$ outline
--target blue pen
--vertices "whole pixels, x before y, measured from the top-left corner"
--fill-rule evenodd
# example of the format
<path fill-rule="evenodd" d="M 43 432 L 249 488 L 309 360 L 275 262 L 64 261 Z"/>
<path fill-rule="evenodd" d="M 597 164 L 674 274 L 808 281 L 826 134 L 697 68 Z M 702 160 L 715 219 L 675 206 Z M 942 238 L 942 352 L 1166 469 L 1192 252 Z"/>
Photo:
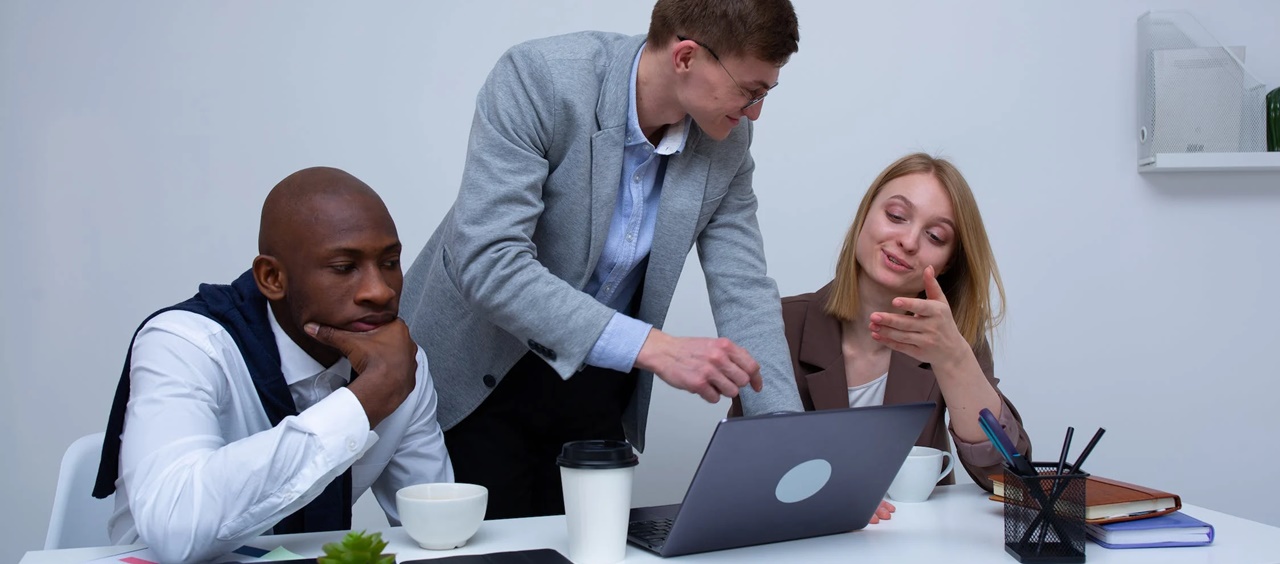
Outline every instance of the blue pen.
<path fill-rule="evenodd" d="M 979 423 L 991 442 L 1005 459 L 1014 471 L 1023 476 L 1035 476 L 1039 475 L 1032 464 L 1023 457 L 990 410 L 985 408 L 980 411 Z"/>
<path fill-rule="evenodd" d="M 980 419 L 979 421 L 980 427 L 990 442 L 1005 461 L 1012 467 L 1012 462 L 1009 455 L 987 426 L 986 422 Z"/>

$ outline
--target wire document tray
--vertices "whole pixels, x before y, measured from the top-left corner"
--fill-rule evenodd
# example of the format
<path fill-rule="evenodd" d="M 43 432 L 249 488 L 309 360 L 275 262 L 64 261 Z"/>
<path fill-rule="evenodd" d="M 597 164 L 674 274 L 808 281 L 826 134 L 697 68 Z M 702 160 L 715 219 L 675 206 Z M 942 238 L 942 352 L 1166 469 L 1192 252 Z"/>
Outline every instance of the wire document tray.
<path fill-rule="evenodd" d="M 1137 61 L 1138 65 L 1138 166 L 1153 164 L 1160 153 L 1226 153 L 1265 152 L 1265 86 L 1244 67 L 1245 51 L 1244 46 L 1225 46 L 1212 37 L 1189 13 L 1177 11 L 1147 12 L 1138 21 Z"/>

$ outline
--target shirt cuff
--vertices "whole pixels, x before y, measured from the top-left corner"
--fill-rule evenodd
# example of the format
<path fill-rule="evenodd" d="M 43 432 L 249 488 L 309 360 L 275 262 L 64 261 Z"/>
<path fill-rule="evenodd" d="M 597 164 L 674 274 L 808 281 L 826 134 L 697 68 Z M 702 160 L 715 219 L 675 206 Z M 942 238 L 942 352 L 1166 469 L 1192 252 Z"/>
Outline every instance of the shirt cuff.
<path fill-rule="evenodd" d="M 965 442 L 955 434 L 954 428 L 949 425 L 949 430 L 956 447 L 956 452 L 958 456 L 972 466 L 988 467 L 1003 464 L 1004 460 L 992 443 L 988 440 L 972 443 Z M 1012 410 L 1006 405 L 1002 405 L 1001 412 L 998 420 L 1007 435 L 1016 442 L 1021 435 L 1020 424 L 1012 414 Z"/>
<path fill-rule="evenodd" d="M 651 324 L 615 312 L 602 333 L 587 355 L 586 364 L 626 373 L 631 371 L 635 361 L 652 328 Z"/>
<path fill-rule="evenodd" d="M 352 462 L 360 457 L 376 440 L 376 436 L 370 429 L 368 420 L 363 407 L 359 401 L 349 389 L 341 387 L 297 416 L 297 425 L 316 436 L 323 449 L 323 456 L 334 466 Z"/>

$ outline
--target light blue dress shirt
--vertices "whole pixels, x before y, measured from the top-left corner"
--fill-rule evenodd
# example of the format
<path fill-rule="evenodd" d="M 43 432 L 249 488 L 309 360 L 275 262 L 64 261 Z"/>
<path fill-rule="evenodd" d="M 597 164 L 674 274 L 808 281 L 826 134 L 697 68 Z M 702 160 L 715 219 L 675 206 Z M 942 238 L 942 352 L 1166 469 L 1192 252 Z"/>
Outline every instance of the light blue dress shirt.
<path fill-rule="evenodd" d="M 636 99 L 636 81 L 642 46 L 633 63 L 629 92 L 627 127 L 620 189 L 600 259 L 584 291 L 602 303 L 614 308 L 616 312 L 586 358 L 586 364 L 624 372 L 630 371 L 653 325 L 631 317 L 630 306 L 643 278 L 646 260 L 651 249 L 667 156 L 680 153 L 685 145 L 690 118 L 668 126 L 656 148 L 646 137 L 639 126 Z"/>

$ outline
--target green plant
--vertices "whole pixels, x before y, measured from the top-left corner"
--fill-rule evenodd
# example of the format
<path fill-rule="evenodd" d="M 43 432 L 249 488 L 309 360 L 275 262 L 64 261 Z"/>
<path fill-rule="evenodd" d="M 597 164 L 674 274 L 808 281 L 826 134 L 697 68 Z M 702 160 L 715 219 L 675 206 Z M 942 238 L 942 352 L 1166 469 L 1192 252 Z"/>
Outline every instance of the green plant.
<path fill-rule="evenodd" d="M 351 531 L 339 542 L 332 542 L 326 544 L 322 547 L 325 555 L 318 558 L 318 564 L 395 564 L 394 556 L 382 554 L 382 550 L 388 545 L 387 541 L 382 540 L 380 531 L 366 535 L 364 531 Z"/>

